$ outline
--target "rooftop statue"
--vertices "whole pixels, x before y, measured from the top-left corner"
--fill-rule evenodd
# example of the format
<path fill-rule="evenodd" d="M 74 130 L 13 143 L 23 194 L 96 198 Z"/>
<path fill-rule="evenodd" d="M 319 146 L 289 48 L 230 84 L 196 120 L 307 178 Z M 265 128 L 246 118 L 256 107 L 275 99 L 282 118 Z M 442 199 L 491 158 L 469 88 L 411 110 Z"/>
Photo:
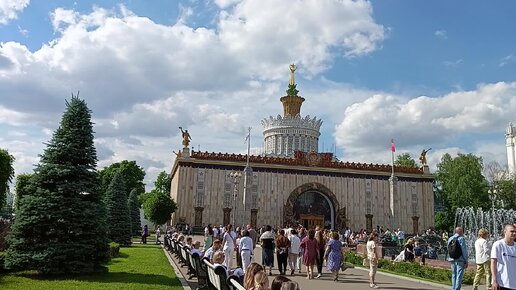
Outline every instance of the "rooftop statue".
<path fill-rule="evenodd" d="M 430 149 L 423 149 L 420 155 L 419 160 L 420 160 L 422 165 L 424 166 L 427 165 L 427 161 L 426 156 L 427 152 L 431 150 L 433 148 L 428 148 Z"/>
<path fill-rule="evenodd" d="M 183 137 L 182 146 L 183 144 L 184 148 L 188 148 L 190 141 L 192 140 L 190 134 L 189 135 L 188 130 L 183 130 L 182 127 L 179 127 L 182 133 L 182 139 Z"/>

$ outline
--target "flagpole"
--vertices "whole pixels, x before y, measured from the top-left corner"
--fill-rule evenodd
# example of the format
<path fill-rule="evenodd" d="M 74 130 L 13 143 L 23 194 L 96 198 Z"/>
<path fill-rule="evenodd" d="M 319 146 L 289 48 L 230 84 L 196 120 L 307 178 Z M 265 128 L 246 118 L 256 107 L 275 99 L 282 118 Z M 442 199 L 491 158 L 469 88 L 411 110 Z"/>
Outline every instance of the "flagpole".
<path fill-rule="evenodd" d="M 394 176 L 394 156 L 395 150 L 394 139 L 391 139 L 391 149 L 392 165 L 392 176 Z"/>

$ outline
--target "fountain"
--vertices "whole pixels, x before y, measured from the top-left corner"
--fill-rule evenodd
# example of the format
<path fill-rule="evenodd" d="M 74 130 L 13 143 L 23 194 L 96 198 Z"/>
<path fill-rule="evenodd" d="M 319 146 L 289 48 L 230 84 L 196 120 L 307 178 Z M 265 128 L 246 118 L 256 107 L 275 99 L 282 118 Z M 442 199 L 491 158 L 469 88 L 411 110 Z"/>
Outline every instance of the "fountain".
<path fill-rule="evenodd" d="M 490 210 L 484 211 L 480 208 L 475 209 L 471 207 L 459 208 L 456 210 L 455 221 L 455 227 L 462 227 L 464 231 L 464 236 L 467 243 L 470 260 L 475 258 L 474 251 L 474 244 L 478 236 L 479 229 L 483 228 L 489 231 L 490 236 L 488 241 L 491 243 L 503 237 L 503 228 L 505 224 L 511 224 L 516 221 L 516 210 L 512 209 L 507 210 L 503 209 L 491 208 Z"/>

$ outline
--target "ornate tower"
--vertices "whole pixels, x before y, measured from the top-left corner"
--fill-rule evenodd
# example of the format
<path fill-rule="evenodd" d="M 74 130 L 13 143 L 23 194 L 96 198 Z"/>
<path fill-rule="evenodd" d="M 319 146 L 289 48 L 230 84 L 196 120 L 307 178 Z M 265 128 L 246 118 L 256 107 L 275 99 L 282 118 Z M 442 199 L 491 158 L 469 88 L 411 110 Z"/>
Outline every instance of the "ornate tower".
<path fill-rule="evenodd" d="M 516 134 L 516 129 L 511 122 L 506 129 L 505 139 L 506 139 L 507 154 L 508 164 L 508 169 L 510 174 L 515 174 L 516 164 L 516 152 L 515 148 L 516 138 L 515 132 Z"/>
<path fill-rule="evenodd" d="M 275 118 L 271 116 L 262 120 L 264 139 L 264 154 L 270 156 L 281 156 L 288 157 L 293 156 L 295 151 L 314 152 L 318 152 L 318 144 L 320 133 L 320 127 L 323 121 L 314 117 L 312 118 L 308 115 L 302 118 L 300 114 L 301 106 L 305 99 L 299 96 L 296 87 L 294 74 L 296 69 L 295 64 L 290 64 L 291 76 L 286 96 L 279 98 L 283 105 L 283 117 L 279 115 Z"/>

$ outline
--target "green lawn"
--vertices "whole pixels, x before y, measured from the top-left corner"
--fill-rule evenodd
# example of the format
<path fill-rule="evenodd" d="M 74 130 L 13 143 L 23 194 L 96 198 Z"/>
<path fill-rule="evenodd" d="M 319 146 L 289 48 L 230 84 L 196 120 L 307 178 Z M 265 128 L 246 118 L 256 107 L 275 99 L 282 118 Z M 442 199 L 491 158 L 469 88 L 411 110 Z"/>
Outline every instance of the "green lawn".
<path fill-rule="evenodd" d="M 121 248 L 119 256 L 111 261 L 108 265 L 109 273 L 90 275 L 71 276 L 61 277 L 42 277 L 38 275 L 30 273 L 17 273 L 1 276 L 0 274 L 0 289 L 41 290 L 50 289 L 54 290 L 65 289 L 120 289 L 127 290 L 166 289 L 182 289 L 181 283 L 177 278 L 161 247 L 153 244 L 142 245 L 138 244 L 134 244 L 128 248 Z"/>

